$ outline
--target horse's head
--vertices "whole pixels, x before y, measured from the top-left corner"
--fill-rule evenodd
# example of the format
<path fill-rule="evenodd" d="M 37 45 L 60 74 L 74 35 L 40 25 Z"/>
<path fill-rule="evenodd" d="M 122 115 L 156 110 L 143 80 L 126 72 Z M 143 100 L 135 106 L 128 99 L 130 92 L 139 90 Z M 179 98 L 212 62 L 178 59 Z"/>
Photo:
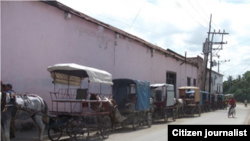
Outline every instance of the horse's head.
<path fill-rule="evenodd" d="M 99 102 L 100 99 L 101 101 L 101 99 L 98 95 L 98 94 L 91 93 L 90 100 L 97 100 L 99 101 L 97 102 L 92 102 L 90 103 L 91 107 L 92 110 L 97 111 L 95 110 L 100 110 L 100 109 L 102 106 L 102 102 Z"/>
<path fill-rule="evenodd" d="M 98 94 L 92 93 L 91 92 L 90 100 L 97 100 L 98 98 Z"/>

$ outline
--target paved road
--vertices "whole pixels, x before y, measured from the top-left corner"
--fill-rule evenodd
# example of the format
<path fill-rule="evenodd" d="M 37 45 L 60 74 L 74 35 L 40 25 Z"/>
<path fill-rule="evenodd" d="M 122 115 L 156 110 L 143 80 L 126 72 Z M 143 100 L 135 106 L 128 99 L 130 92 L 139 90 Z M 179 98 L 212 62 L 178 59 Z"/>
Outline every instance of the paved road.
<path fill-rule="evenodd" d="M 123 141 L 166 141 L 167 139 L 167 131 L 168 124 L 215 124 L 219 125 L 234 124 L 239 125 L 246 124 L 250 125 L 250 109 L 248 106 L 247 108 L 242 105 L 244 104 L 237 104 L 236 111 L 237 113 L 235 118 L 228 118 L 227 115 L 227 110 L 218 110 L 211 112 L 206 113 L 202 113 L 200 117 L 196 115 L 193 117 L 178 118 L 174 123 L 169 117 L 169 122 L 164 124 L 161 120 L 155 123 L 149 128 L 146 126 L 139 129 L 135 131 L 130 127 L 125 128 L 127 129 L 118 129 L 111 134 L 108 139 L 104 140 L 107 141 L 118 141 L 116 140 Z M 15 140 L 12 139 L 11 141 L 35 141 L 37 140 L 36 135 L 38 134 L 35 130 L 34 132 L 30 132 L 18 133 L 15 135 L 17 136 Z M 97 136 L 91 136 L 90 139 L 92 141 L 99 141 L 103 140 L 99 135 Z M 68 139 L 67 137 L 63 139 L 60 140 L 65 141 L 72 141 L 72 139 Z M 45 137 L 45 141 L 49 141 L 46 136 L 47 132 L 46 130 Z"/>

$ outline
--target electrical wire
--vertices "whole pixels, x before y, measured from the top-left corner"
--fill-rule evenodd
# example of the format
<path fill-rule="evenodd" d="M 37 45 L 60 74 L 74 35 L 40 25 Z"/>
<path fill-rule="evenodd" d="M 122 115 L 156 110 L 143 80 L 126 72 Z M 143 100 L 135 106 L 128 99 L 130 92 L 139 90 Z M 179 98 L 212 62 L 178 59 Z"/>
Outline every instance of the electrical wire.
<path fill-rule="evenodd" d="M 194 6 L 193 6 L 189 0 L 188 1 L 188 2 L 196 12 L 197 13 L 198 13 L 201 18 L 206 22 L 204 23 L 209 23 L 209 21 L 207 21 L 203 18 L 204 17 L 200 15 L 200 11 L 199 13 Z"/>
<path fill-rule="evenodd" d="M 238 64 L 222 72 L 225 72 L 234 68 L 244 62 L 250 59 L 250 58 L 248 58 Z"/>
<path fill-rule="evenodd" d="M 168 35 L 163 33 L 159 33 L 153 32 L 149 30 L 144 29 L 136 26 L 131 26 L 134 28 L 136 28 L 145 32 L 146 32 L 157 35 L 164 37 L 168 37 L 174 39 L 176 39 L 170 35 Z M 121 24 L 130 26 L 130 24 L 119 21 L 108 17 L 104 16 L 100 14 L 95 14 L 95 15 L 111 20 L 117 22 Z M 182 41 L 194 44 L 199 44 L 201 43 L 199 42 L 200 43 L 196 42 L 191 41 L 183 40 Z M 87 11 L 91 13 L 91 11 L 85 10 Z"/>
<path fill-rule="evenodd" d="M 185 11 L 185 13 L 189 13 L 187 14 L 191 17 L 205 29 L 207 30 L 207 28 L 193 17 L 188 11 L 183 8 L 183 6 L 181 6 L 181 5 L 177 0 L 175 3 L 177 6 Z"/>
<path fill-rule="evenodd" d="M 208 15 L 203 9 L 200 5 L 197 0 L 195 0 L 198 5 L 205 15 L 209 18 L 210 18 Z M 220 28 L 212 21 L 213 26 L 214 24 L 219 30 Z"/>
<path fill-rule="evenodd" d="M 248 40 L 245 40 L 234 45 L 230 46 L 226 48 L 224 49 L 226 49 L 230 48 L 235 47 L 245 42 L 249 42 L 250 40 L 250 39 L 246 39 Z"/>
<path fill-rule="evenodd" d="M 128 30 L 129 32 L 130 30 L 138 16 L 140 12 L 143 7 L 143 6 L 146 1 L 144 1 L 136 16 L 133 22 L 130 26 Z"/>

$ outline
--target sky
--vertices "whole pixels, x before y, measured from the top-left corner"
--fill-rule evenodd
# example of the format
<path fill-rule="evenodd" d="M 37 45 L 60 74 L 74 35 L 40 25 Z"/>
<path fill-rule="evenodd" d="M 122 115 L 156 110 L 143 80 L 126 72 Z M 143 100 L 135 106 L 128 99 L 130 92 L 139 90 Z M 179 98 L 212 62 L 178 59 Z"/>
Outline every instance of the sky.
<path fill-rule="evenodd" d="M 187 51 L 187 57 L 195 57 L 199 56 L 204 58 L 202 51 L 203 44 L 208 36 L 210 17 L 211 19 L 211 32 L 221 32 L 229 33 L 224 35 L 222 41 L 222 34 L 215 34 L 213 38 L 213 42 L 226 42 L 222 46 L 217 44 L 212 45 L 213 55 L 212 60 L 220 64 L 211 68 L 213 70 L 223 75 L 223 81 L 227 80 L 228 76 L 232 76 L 235 80 L 240 74 L 241 76 L 250 69 L 250 0 L 56 0 L 70 7 L 96 19 L 134 35 L 160 47 L 166 49 L 170 49 L 184 56 Z M 212 35 L 210 35 L 210 41 L 212 41 Z M 208 64 L 208 68 L 210 68 L 210 64 Z"/>

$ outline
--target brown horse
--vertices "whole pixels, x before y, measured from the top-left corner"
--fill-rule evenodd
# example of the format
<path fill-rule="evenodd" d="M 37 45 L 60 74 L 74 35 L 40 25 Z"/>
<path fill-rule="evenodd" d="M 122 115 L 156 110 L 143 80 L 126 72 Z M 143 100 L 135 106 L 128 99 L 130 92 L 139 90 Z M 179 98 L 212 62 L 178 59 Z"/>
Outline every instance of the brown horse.
<path fill-rule="evenodd" d="M 91 102 L 91 109 L 97 112 L 101 112 L 105 111 L 105 112 L 109 111 L 110 112 L 109 116 L 111 120 L 112 131 L 113 130 L 115 129 L 115 124 L 116 122 L 120 123 L 124 121 L 126 118 L 121 115 L 119 110 L 118 109 L 116 101 L 114 99 L 106 98 L 108 97 L 100 98 L 101 97 L 97 95 L 99 94 L 91 94 L 90 100 L 100 100 L 100 103 L 99 101 L 97 102 Z M 102 104 L 101 100 L 109 101 L 108 102 L 108 105 L 104 104 L 107 103 L 107 102 L 103 102 Z"/>

